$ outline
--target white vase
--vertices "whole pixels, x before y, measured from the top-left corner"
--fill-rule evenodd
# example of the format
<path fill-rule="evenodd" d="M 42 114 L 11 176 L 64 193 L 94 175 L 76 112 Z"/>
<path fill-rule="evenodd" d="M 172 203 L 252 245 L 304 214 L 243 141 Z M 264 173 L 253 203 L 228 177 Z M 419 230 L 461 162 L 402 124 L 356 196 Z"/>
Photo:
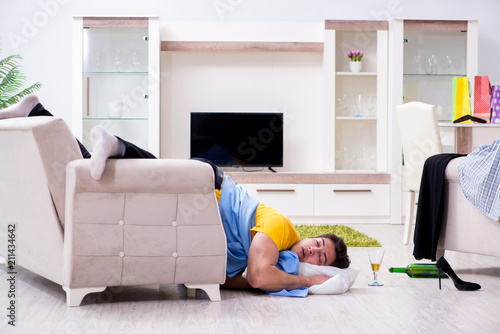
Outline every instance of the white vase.
<path fill-rule="evenodd" d="M 362 62 L 360 61 L 357 61 L 353 62 L 349 62 L 350 70 L 355 73 L 360 72 L 362 67 Z"/>

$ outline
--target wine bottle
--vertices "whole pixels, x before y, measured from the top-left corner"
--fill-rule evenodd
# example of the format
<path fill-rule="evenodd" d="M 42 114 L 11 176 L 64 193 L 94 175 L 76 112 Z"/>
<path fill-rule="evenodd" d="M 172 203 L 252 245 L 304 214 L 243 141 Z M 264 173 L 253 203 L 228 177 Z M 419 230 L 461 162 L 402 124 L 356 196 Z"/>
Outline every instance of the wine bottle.
<path fill-rule="evenodd" d="M 404 268 L 400 267 L 390 267 L 388 272 L 395 273 L 405 273 L 411 278 L 438 278 L 438 272 L 435 263 L 428 264 L 424 263 L 414 263 L 410 264 Z M 441 274 L 441 278 L 449 278 L 443 271 Z"/>

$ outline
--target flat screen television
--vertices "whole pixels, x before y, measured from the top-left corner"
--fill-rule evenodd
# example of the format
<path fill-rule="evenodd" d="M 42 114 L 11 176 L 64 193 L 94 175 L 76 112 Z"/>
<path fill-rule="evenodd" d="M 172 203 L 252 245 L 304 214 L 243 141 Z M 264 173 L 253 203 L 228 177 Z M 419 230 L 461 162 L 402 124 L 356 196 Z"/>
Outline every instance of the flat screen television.
<path fill-rule="evenodd" d="M 284 130 L 283 113 L 277 112 L 191 112 L 190 144 L 190 158 L 205 158 L 219 166 L 246 167 L 283 167 L 283 140 Z"/>

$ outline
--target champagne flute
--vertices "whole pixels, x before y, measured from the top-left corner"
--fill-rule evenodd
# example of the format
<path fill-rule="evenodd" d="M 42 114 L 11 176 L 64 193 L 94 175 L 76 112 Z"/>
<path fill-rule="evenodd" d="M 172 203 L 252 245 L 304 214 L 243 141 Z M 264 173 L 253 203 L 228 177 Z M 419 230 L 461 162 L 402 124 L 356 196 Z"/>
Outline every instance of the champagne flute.
<path fill-rule="evenodd" d="M 417 55 L 413 57 L 412 63 L 414 67 L 414 74 L 419 74 L 420 65 L 421 61 L 421 59 L 419 55 Z"/>
<path fill-rule="evenodd" d="M 101 50 L 97 50 L 96 54 L 95 55 L 95 63 L 98 72 L 101 72 L 104 64 L 105 64 L 105 53 Z"/>
<path fill-rule="evenodd" d="M 384 250 L 380 248 L 376 248 L 368 251 L 369 258 L 374 277 L 374 282 L 367 285 L 372 286 L 383 286 L 383 284 L 379 283 L 378 282 L 377 275 L 381 265 L 385 251 Z"/>
<path fill-rule="evenodd" d="M 114 49 L 113 54 L 113 64 L 115 65 L 117 73 L 121 71 L 120 65 L 121 67 L 122 61 L 122 57 L 121 50 L 117 48 L 118 49 Z"/>
<path fill-rule="evenodd" d="M 361 94 L 357 94 L 355 98 L 355 104 L 357 112 L 357 114 L 353 117 L 362 117 L 362 113 L 363 99 L 363 95 Z"/>
<path fill-rule="evenodd" d="M 133 50 L 132 51 L 131 60 L 131 64 L 135 72 L 136 71 L 137 71 L 138 66 L 141 65 L 141 55 L 139 50 L 135 49 Z"/>

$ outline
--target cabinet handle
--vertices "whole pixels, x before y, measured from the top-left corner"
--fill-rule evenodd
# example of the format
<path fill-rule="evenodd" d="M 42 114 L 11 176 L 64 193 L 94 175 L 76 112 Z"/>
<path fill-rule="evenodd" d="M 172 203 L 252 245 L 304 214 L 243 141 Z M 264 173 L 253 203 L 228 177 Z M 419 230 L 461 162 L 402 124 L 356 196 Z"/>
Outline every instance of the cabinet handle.
<path fill-rule="evenodd" d="M 334 189 L 333 192 L 370 192 L 373 190 L 369 189 Z"/>
<path fill-rule="evenodd" d="M 87 94 L 86 98 L 87 102 L 87 116 L 90 116 L 90 109 L 89 105 L 90 97 L 90 77 L 87 77 L 87 89 L 86 94 Z"/>
<path fill-rule="evenodd" d="M 257 192 L 295 192 L 295 189 L 257 189 Z"/>

